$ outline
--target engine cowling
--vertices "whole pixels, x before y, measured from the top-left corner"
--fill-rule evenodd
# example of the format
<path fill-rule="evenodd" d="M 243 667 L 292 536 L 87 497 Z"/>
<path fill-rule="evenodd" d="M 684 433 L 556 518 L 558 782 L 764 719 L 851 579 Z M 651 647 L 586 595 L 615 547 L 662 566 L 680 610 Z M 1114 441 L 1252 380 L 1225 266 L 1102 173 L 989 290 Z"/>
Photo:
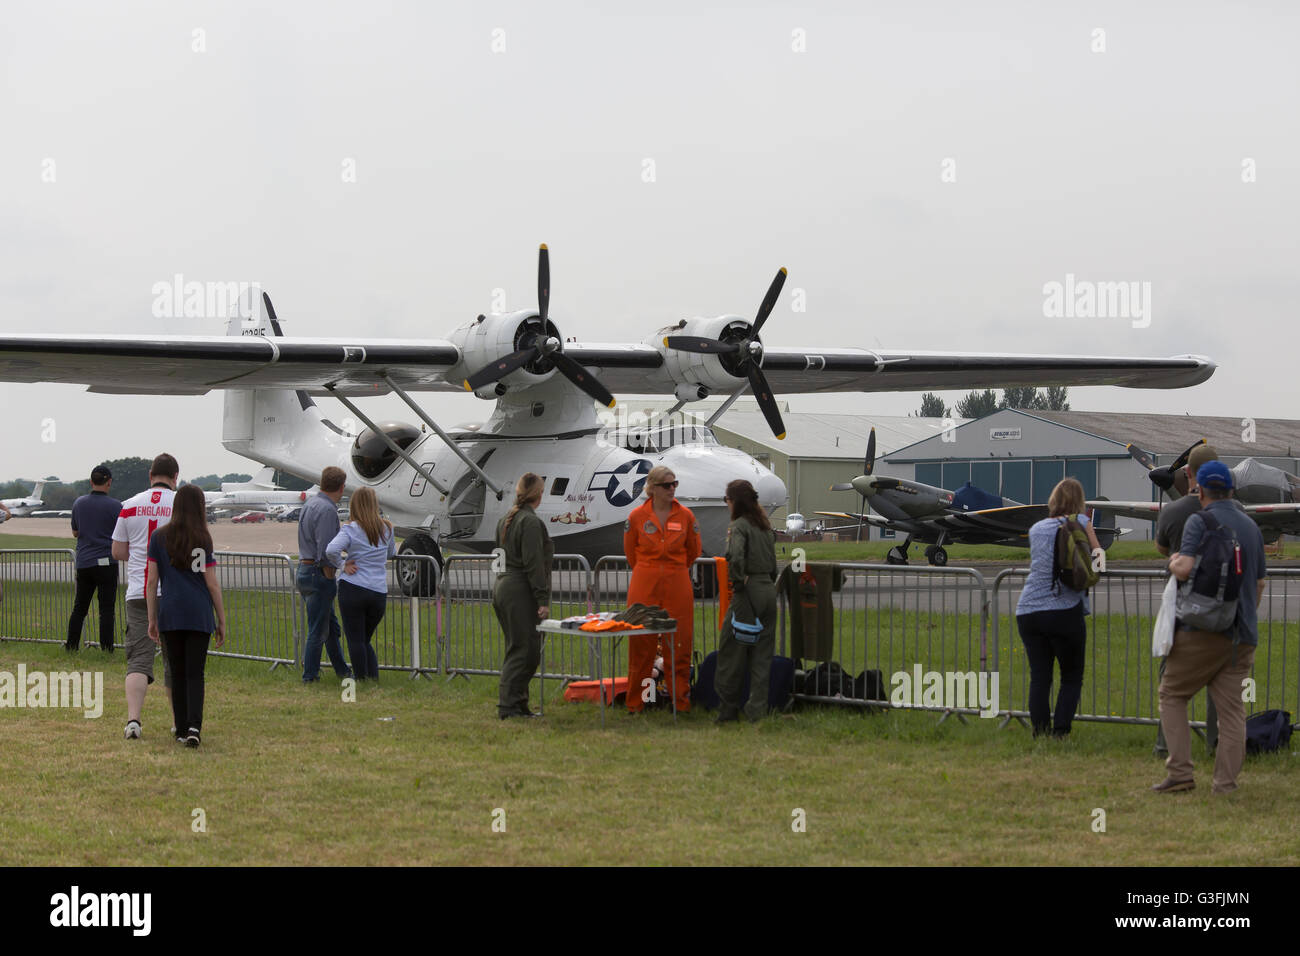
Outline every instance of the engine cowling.
<path fill-rule="evenodd" d="M 537 311 L 527 311 L 481 316 L 455 330 L 449 338 L 461 350 L 461 362 L 448 373 L 450 381 L 459 381 L 499 360 L 526 347 L 528 340 L 540 333 Z M 536 358 L 505 376 L 500 381 L 475 392 L 481 397 L 495 399 L 506 390 L 536 385 L 546 381 L 554 374 L 554 366 L 547 358 Z M 563 338 L 556 325 L 548 319 L 545 325 L 545 334 L 562 342 Z"/>
<path fill-rule="evenodd" d="M 751 322 L 736 314 L 708 318 L 691 318 L 680 325 L 661 330 L 646 341 L 664 353 L 665 369 L 677 386 L 702 385 L 710 391 L 732 392 L 745 379 L 738 367 L 739 356 L 732 354 L 721 355 L 693 353 L 665 347 L 664 336 L 697 337 L 704 340 L 741 342 L 750 336 Z"/>

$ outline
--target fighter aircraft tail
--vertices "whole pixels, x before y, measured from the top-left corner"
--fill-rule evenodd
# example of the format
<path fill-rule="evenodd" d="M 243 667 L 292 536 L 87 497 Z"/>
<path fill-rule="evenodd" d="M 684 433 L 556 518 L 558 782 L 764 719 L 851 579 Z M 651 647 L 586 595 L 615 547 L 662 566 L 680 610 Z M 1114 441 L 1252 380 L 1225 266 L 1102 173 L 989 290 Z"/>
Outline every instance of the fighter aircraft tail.
<path fill-rule="evenodd" d="M 264 390 L 226 390 L 224 404 L 223 445 L 232 452 L 308 480 L 318 481 L 322 468 L 332 465 L 344 466 L 354 436 L 325 418 L 311 396 L 304 390 Z M 269 299 L 263 294 L 264 308 L 254 311 L 251 319 L 233 318 L 226 335 L 258 334 L 270 337 L 283 335 Z"/>

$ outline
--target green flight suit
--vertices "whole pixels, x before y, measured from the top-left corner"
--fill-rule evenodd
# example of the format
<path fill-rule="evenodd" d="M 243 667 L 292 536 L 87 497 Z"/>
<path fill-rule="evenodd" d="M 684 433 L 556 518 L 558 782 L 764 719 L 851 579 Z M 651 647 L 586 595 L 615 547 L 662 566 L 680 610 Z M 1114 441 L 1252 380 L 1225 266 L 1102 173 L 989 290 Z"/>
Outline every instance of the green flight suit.
<path fill-rule="evenodd" d="M 743 711 L 753 722 L 767 715 L 771 667 L 775 644 L 777 609 L 775 535 L 773 531 L 760 529 L 746 518 L 731 521 L 727 533 L 727 567 L 733 593 L 729 611 L 719 637 L 715 687 L 721 702 L 719 719 L 735 719 L 739 713 L 746 669 L 750 677 L 750 694 Z M 732 623 L 733 614 L 743 623 L 761 621 L 763 629 L 756 643 L 748 644 L 736 640 Z"/>
<path fill-rule="evenodd" d="M 550 589 L 554 547 L 544 524 L 531 507 L 521 506 L 506 530 L 504 517 L 497 526 L 496 540 L 505 553 L 505 571 L 498 576 L 493 587 L 493 606 L 505 637 L 505 652 L 499 688 L 499 712 L 503 717 L 529 712 L 528 695 L 529 683 L 540 661 L 541 638 L 536 629 L 540 621 L 537 609 L 550 604 Z"/>

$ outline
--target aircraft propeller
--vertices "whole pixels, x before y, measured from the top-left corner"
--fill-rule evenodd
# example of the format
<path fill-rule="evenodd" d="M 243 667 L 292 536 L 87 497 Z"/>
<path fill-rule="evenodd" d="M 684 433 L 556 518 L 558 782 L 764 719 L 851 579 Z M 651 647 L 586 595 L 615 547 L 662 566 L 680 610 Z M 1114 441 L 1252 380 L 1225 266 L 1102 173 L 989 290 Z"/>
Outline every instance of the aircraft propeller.
<path fill-rule="evenodd" d="M 1148 469 L 1150 479 L 1160 490 L 1161 496 L 1175 486 L 1181 494 L 1187 494 L 1187 488 L 1182 486 L 1186 479 L 1180 480 L 1180 475 L 1184 475 L 1183 468 L 1187 465 L 1192 450 L 1205 443 L 1207 439 L 1201 438 L 1192 444 L 1169 465 L 1162 467 L 1153 467 L 1153 456 L 1132 443 L 1126 447 L 1132 458 Z"/>
<path fill-rule="evenodd" d="M 538 283 L 539 314 L 525 321 L 525 330 L 518 339 L 520 349 L 488 365 L 467 377 L 464 382 L 465 389 L 473 391 L 495 382 L 530 362 L 548 363 L 581 390 L 606 407 L 614 407 L 615 400 L 611 393 L 579 363 L 563 353 L 562 341 L 550 333 L 548 322 L 550 274 L 548 248 L 543 243 L 539 250 Z"/>
<path fill-rule="evenodd" d="M 777 300 L 786 278 L 787 270 L 783 267 L 776 274 L 747 333 L 733 338 L 708 339 L 686 336 L 669 336 L 664 339 L 665 346 L 676 350 L 701 354 L 711 354 L 731 357 L 722 364 L 733 374 L 745 377 L 773 434 L 779 439 L 784 439 L 786 431 L 775 400 L 761 368 L 763 352 L 762 344 L 758 337 Z"/>

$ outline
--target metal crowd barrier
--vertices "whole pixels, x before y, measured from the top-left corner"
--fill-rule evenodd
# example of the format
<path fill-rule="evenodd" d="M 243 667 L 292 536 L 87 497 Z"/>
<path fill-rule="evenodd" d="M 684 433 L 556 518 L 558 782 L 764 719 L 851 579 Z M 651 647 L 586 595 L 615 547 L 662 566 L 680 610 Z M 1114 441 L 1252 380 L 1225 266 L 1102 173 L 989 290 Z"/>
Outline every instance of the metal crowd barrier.
<path fill-rule="evenodd" d="M 1148 725 L 1159 723 L 1159 660 L 1151 655 L 1152 633 L 1168 574 L 1156 569 L 1108 569 L 1091 591 L 1083 690 L 1075 720 Z M 1267 569 L 1268 584 L 1259 611 L 1259 639 L 1253 668 L 1256 700 L 1247 703 L 1247 713 L 1276 707 L 1296 713 L 1300 692 L 1300 665 L 1296 660 L 1300 642 L 1294 634 L 1300 595 L 1300 569 Z M 1028 718 L 1028 669 L 1015 619 L 1015 608 L 1029 569 L 1004 569 L 994 578 L 992 592 L 993 643 L 991 667 L 999 672 L 1004 721 Z M 1193 727 L 1204 728 L 1205 690 L 1194 696 L 1188 708 Z M 1054 690 L 1059 690 L 1059 674 L 1054 677 Z"/>
<path fill-rule="evenodd" d="M 1005 569 L 990 584 L 974 569 L 842 563 L 840 587 L 833 593 L 834 623 L 829 645 L 795 662 L 812 675 L 821 660 L 835 661 L 849 680 L 879 670 L 883 693 L 868 701 L 859 686 L 842 694 L 819 678 L 798 698 L 866 706 L 888 702 L 895 673 L 997 673 L 1002 721 L 1027 718 L 1028 672 L 1015 620 L 1015 606 L 1028 569 Z M 441 573 L 431 556 L 405 555 L 392 560 L 386 617 L 373 638 L 381 669 L 421 674 L 499 675 L 505 642 L 492 607 L 493 555 L 450 555 Z M 1077 720 L 1150 725 L 1158 722 L 1158 661 L 1150 655 L 1152 625 L 1167 576 L 1163 570 L 1111 569 L 1092 590 L 1084 686 Z M 295 586 L 296 562 L 284 555 L 218 551 L 218 569 L 227 609 L 228 639 L 217 655 L 297 667 L 307 632 L 305 606 Z M 68 549 L 0 550 L 0 579 L 5 591 L 0 607 L 0 640 L 64 643 L 75 590 L 75 553 Z M 1249 711 L 1277 708 L 1300 714 L 1300 569 L 1268 569 L 1268 586 L 1259 609 L 1260 641 L 1254 661 L 1255 700 L 1247 704 Z M 623 555 L 601 557 L 592 568 L 580 555 L 556 555 L 552 579 L 552 615 L 556 617 L 625 607 L 630 574 Z M 594 643 L 579 632 L 548 638 L 546 679 L 591 679 L 596 672 Z M 695 603 L 694 649 L 700 658 L 718 648 L 718 600 L 711 579 L 713 559 L 700 559 L 694 572 L 707 580 Z M 795 653 L 786 595 L 781 591 L 778 654 Z M 92 600 L 83 631 L 82 646 L 98 645 L 98 607 Z M 913 698 L 902 707 L 975 714 L 976 707 L 951 707 Z M 125 569 L 120 569 L 114 645 L 121 645 Z M 612 673 L 627 673 L 625 641 Z M 1192 717 L 1203 712 L 1204 692 L 1192 701 Z"/>
<path fill-rule="evenodd" d="M 505 652 L 505 639 L 492 605 L 493 585 L 497 576 L 493 569 L 494 555 L 468 555 L 454 554 L 446 558 L 441 594 L 442 616 L 443 671 L 449 675 L 478 675 L 499 676 Z M 591 608 L 591 568 L 582 555 L 554 555 L 551 585 L 551 616 L 558 619 L 588 612 Z M 587 642 L 580 634 L 548 636 L 545 679 L 591 679 L 595 673 L 595 662 L 588 652 Z"/>
<path fill-rule="evenodd" d="M 801 655 L 795 662 L 804 672 L 805 689 L 795 694 L 795 699 L 867 707 L 888 704 L 894 675 L 901 672 L 908 676 L 901 708 L 976 714 L 978 705 L 952 706 L 926 702 L 921 692 L 925 674 L 955 672 L 979 674 L 988 668 L 988 590 L 981 572 L 970 568 L 838 563 L 842 577 L 838 590 L 832 592 L 834 623 L 829 649 L 804 638 L 800 643 L 816 654 Z M 782 638 L 790 640 L 790 657 L 797 649 L 785 588 L 779 593 L 784 626 Z M 873 695 L 865 675 L 879 671 L 880 691 Z M 837 663 L 841 675 L 836 675 L 823 661 Z M 816 614 L 810 597 L 806 612 Z"/>
<path fill-rule="evenodd" d="M 64 644 L 75 597 L 75 551 L 71 549 L 0 549 L 0 581 L 4 589 L 4 598 L 0 605 L 0 640 L 26 641 Z M 81 635 L 81 647 L 100 645 L 98 593 L 91 601 Z M 114 646 L 121 646 L 124 620 L 125 567 L 119 567 L 119 588 L 115 603 L 115 627 Z"/>

